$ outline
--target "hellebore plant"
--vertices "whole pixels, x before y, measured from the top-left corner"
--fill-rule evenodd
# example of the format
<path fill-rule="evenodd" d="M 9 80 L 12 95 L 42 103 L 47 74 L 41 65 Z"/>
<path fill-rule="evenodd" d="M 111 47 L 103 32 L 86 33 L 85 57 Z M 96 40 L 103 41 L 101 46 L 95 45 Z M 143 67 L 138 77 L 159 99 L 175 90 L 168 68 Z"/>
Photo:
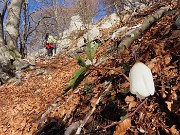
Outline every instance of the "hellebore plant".
<path fill-rule="evenodd" d="M 90 67 L 91 66 L 94 64 L 94 59 L 92 58 L 94 58 L 99 45 L 100 44 L 95 44 L 94 47 L 92 47 L 91 42 L 88 41 L 87 45 L 86 46 L 86 53 L 87 57 L 90 62 L 87 62 L 87 63 L 78 55 L 76 56 L 77 62 L 81 67 L 81 68 L 75 71 L 73 77 L 71 78 L 69 86 L 61 93 L 63 95 L 69 91 L 71 89 L 75 89 L 82 81 L 82 80 L 90 74 L 90 72 L 88 72 L 88 70 Z"/>
<path fill-rule="evenodd" d="M 146 65 L 140 62 L 136 63 L 135 63 L 131 69 L 129 74 L 130 86 L 130 91 L 131 93 L 136 95 L 138 98 L 143 99 L 148 96 L 150 95 L 154 95 L 155 89 L 154 85 L 153 78 L 151 71 Z"/>

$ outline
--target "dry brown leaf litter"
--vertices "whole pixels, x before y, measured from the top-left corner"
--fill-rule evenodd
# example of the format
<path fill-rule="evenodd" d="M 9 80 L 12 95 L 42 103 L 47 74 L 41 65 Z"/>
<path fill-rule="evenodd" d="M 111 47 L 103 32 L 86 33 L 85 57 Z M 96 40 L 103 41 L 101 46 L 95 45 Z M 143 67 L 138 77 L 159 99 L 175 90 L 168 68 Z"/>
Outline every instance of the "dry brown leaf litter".
<path fill-rule="evenodd" d="M 128 69 L 137 61 L 142 61 L 152 70 L 157 91 L 155 96 L 151 97 L 145 105 L 131 119 L 127 119 L 116 127 L 111 128 L 106 131 L 93 132 L 93 134 L 119 134 L 136 134 L 140 133 L 155 134 L 179 134 L 178 124 L 179 112 L 180 114 L 178 99 L 179 101 L 179 57 L 178 45 L 179 41 L 178 30 L 173 30 L 171 26 L 175 19 L 175 15 L 167 15 L 162 18 L 156 23 L 138 40 L 133 43 L 130 48 L 129 48 L 119 56 L 118 52 L 116 52 L 103 64 L 98 67 L 102 69 L 91 73 L 89 77 L 86 78 L 78 88 L 80 91 L 76 93 L 71 92 L 58 102 L 59 107 L 53 109 L 47 116 L 50 118 L 66 118 L 66 126 L 71 125 L 74 121 L 82 120 L 94 104 L 99 95 L 106 89 L 105 81 L 109 81 L 112 82 L 113 86 L 110 93 L 106 93 L 97 108 L 97 109 L 83 130 L 84 133 L 91 132 L 100 127 L 104 127 L 110 124 L 114 121 L 119 121 L 121 116 L 124 116 L 132 111 L 140 102 L 130 94 L 128 93 L 129 83 L 123 77 L 118 75 L 115 71 L 103 69 L 103 67 L 107 67 L 116 68 L 128 76 Z M 19 84 L 11 84 L 0 86 L 0 103 L 1 107 L 0 118 L 0 134 L 18 134 L 16 135 L 32 134 L 37 130 L 38 124 L 38 119 L 51 104 L 55 102 L 55 98 L 58 97 L 67 84 L 75 70 L 79 68 L 75 60 L 64 57 L 60 57 L 48 61 L 45 65 L 42 61 L 36 64 L 36 68 L 42 68 L 48 70 L 47 74 L 31 77 Z M 106 41 L 99 49 L 96 58 L 99 58 L 106 50 L 105 48 L 110 45 L 110 41 Z M 83 92 L 82 90 L 85 83 L 92 84 L 94 85 L 93 91 L 89 93 Z M 24 72 L 24 76 L 34 71 Z M 110 30 L 104 33 L 105 36 Z M 100 79 L 97 80 L 98 76 Z"/>

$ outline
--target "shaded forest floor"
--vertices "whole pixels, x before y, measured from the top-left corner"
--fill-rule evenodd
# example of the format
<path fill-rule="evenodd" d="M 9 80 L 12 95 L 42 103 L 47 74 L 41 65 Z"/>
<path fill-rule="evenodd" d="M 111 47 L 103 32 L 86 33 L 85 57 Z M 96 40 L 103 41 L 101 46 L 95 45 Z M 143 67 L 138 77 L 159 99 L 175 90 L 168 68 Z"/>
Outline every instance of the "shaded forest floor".
<path fill-rule="evenodd" d="M 179 102 L 180 96 L 179 71 L 180 63 L 179 59 L 180 41 L 180 30 L 173 27 L 178 14 L 174 13 L 170 13 L 165 15 L 155 23 L 137 40 L 121 54 L 116 50 L 114 49 L 109 53 L 106 61 L 98 65 L 96 70 L 93 70 L 89 76 L 73 91 L 68 92 L 65 96 L 58 98 L 63 90 L 68 86 L 68 83 L 73 74 L 79 67 L 76 60 L 65 55 L 50 59 L 46 59 L 42 58 L 38 61 L 33 69 L 29 69 L 23 72 L 21 77 L 18 81 L 0 86 L 0 104 L 1 108 L 0 115 L 0 135 L 18 135 L 41 134 L 45 131 L 50 134 L 54 135 L 63 134 L 66 128 L 76 122 L 84 119 L 88 113 L 94 106 L 99 96 L 103 94 L 103 98 L 101 99 L 94 112 L 88 120 L 81 133 L 110 135 L 112 134 L 116 135 L 125 134 L 159 134 L 163 135 L 168 134 L 179 134 L 180 124 L 180 106 Z M 150 97 L 136 113 L 132 117 L 125 120 L 117 126 L 106 127 L 114 122 L 118 121 L 127 114 L 132 113 L 141 102 L 133 95 L 129 91 L 129 82 L 121 75 L 117 72 L 121 72 L 128 76 L 130 69 L 136 61 L 140 61 L 146 64 L 151 70 L 153 74 L 156 91 L 155 95 Z M 95 58 L 98 60 L 107 53 L 107 48 L 113 45 L 115 41 L 109 40 L 104 41 L 99 48 Z M 141 17 L 132 18 L 127 24 L 127 26 L 133 26 L 138 24 L 138 22 L 143 22 L 143 18 Z M 52 108 L 43 121 L 40 121 L 41 116 L 46 111 L 48 107 L 53 105 L 57 107 Z M 113 31 L 111 29 L 103 30 L 102 40 L 109 32 Z M 119 24 L 117 24 L 113 29 L 117 29 Z M 108 88 L 109 92 L 103 93 Z M 84 54 L 82 54 L 82 58 L 86 58 Z M 97 131 L 97 129 L 107 129 L 105 130 L 101 130 Z"/>

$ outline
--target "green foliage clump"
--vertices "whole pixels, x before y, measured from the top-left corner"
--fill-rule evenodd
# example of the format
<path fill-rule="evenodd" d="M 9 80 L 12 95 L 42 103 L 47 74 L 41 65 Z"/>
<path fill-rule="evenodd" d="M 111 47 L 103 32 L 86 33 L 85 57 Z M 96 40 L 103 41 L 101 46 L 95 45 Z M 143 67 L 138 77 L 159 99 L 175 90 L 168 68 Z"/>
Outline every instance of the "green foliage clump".
<path fill-rule="evenodd" d="M 84 78 L 90 74 L 90 71 L 88 74 L 87 72 L 90 66 L 91 65 L 87 65 L 83 59 L 78 55 L 77 57 L 76 55 L 77 62 L 81 67 L 80 69 L 75 71 L 73 76 L 70 81 L 69 86 L 62 92 L 62 96 L 63 95 L 68 92 L 71 88 L 74 89 L 82 82 Z M 92 49 L 91 44 L 92 43 L 88 42 L 86 48 L 86 54 L 88 59 L 92 62 L 93 62 L 93 59 L 95 55 L 99 45 L 97 43 Z"/>
<path fill-rule="evenodd" d="M 92 93 L 92 90 L 94 86 L 92 85 L 90 85 L 86 83 L 84 85 L 83 91 L 87 94 Z"/>
<path fill-rule="evenodd" d="M 100 45 L 96 44 L 95 45 L 92 49 L 91 44 L 92 43 L 88 42 L 86 48 L 86 54 L 88 59 L 92 62 L 95 55 L 98 47 Z"/>
<path fill-rule="evenodd" d="M 87 67 L 87 66 L 84 60 L 78 55 L 76 56 L 77 62 L 81 67 Z"/>

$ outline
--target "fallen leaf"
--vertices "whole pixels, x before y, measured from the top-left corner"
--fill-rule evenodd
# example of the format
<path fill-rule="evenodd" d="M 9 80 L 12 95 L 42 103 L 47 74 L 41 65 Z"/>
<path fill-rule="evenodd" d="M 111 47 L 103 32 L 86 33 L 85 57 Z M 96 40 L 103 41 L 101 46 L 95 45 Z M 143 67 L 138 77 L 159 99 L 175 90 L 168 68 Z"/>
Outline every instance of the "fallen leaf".
<path fill-rule="evenodd" d="M 116 130 L 113 135 L 124 135 L 125 134 L 127 129 L 130 127 L 131 127 L 131 120 L 129 117 L 127 120 L 126 118 L 123 122 L 116 126 Z"/>
<path fill-rule="evenodd" d="M 152 67 L 153 69 L 157 61 L 157 59 L 155 58 L 145 64 L 152 70 Z"/>
<path fill-rule="evenodd" d="M 128 104 L 133 101 L 134 101 L 134 97 L 132 96 L 128 96 L 125 98 L 125 102 Z"/>
<path fill-rule="evenodd" d="M 178 100 L 178 96 L 176 92 L 177 91 L 172 91 L 171 95 L 173 100 Z"/>
<path fill-rule="evenodd" d="M 165 27 L 166 28 L 162 30 L 161 34 L 164 36 L 168 34 L 169 34 L 169 33 L 171 30 L 171 25 L 169 25 Z"/>
<path fill-rule="evenodd" d="M 152 73 L 159 73 L 161 70 L 161 65 L 159 60 L 154 66 L 152 69 Z"/>
<path fill-rule="evenodd" d="M 144 121 L 143 120 L 145 116 L 145 114 L 141 112 L 139 116 L 139 118 L 138 122 Z"/>
<path fill-rule="evenodd" d="M 173 91 L 179 90 L 180 86 L 180 84 L 176 86 L 175 86 L 171 89 L 173 89 Z"/>
<path fill-rule="evenodd" d="M 93 108 L 96 104 L 96 100 L 97 102 L 98 98 L 92 98 L 91 101 L 91 105 Z"/>
<path fill-rule="evenodd" d="M 66 105 L 64 106 L 66 110 L 69 110 L 70 108 L 70 106 L 68 105 Z"/>
<path fill-rule="evenodd" d="M 89 109 L 90 111 L 90 108 L 91 107 L 87 106 L 83 108 L 82 109 L 82 113 L 86 113 Z"/>
<path fill-rule="evenodd" d="M 125 49 L 122 53 L 122 55 L 126 56 L 129 55 L 129 50 Z"/>
<path fill-rule="evenodd" d="M 173 125 L 170 129 L 171 133 L 174 135 L 179 135 L 179 131 L 177 130 L 175 125 Z"/>
<path fill-rule="evenodd" d="M 123 89 L 126 88 L 131 84 L 128 82 L 126 82 L 122 84 L 119 86 Z"/>
<path fill-rule="evenodd" d="M 163 78 L 161 84 L 162 84 L 161 89 L 161 93 L 163 98 L 166 98 L 167 96 L 165 92 L 165 85 L 163 81 Z"/>
<path fill-rule="evenodd" d="M 167 105 L 168 110 L 171 111 L 171 107 L 173 102 L 165 101 L 165 102 Z"/>
<path fill-rule="evenodd" d="M 171 55 L 168 54 L 164 56 L 165 62 L 165 64 L 169 64 L 172 58 Z"/>
<path fill-rule="evenodd" d="M 115 71 L 114 70 L 110 70 L 109 73 L 109 75 L 114 75 L 115 73 Z"/>
<path fill-rule="evenodd" d="M 133 101 L 131 101 L 128 108 L 130 110 L 137 105 L 137 102 Z"/>
<path fill-rule="evenodd" d="M 180 32 L 180 30 L 175 30 L 171 33 L 173 34 L 168 38 L 171 39 L 179 38 Z"/>

